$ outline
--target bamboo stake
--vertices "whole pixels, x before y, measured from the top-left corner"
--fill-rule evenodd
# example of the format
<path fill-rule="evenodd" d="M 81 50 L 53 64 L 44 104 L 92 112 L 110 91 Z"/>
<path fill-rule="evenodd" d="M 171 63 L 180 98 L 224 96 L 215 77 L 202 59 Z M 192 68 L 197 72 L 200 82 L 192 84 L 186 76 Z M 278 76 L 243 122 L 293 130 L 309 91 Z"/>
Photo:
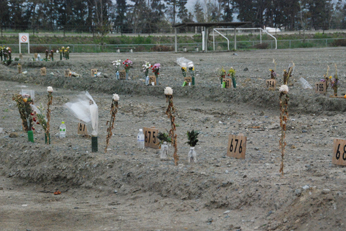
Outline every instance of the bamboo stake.
<path fill-rule="evenodd" d="M 48 93 L 48 97 L 47 110 L 46 116 L 47 118 L 46 135 L 47 139 L 47 143 L 49 146 L 50 142 L 50 138 L 49 134 L 50 130 L 50 122 L 51 114 L 50 105 L 52 105 L 52 101 L 53 97 L 52 95 L 53 89 L 52 87 L 48 87 L 47 89 Z"/>
<path fill-rule="evenodd" d="M 176 166 L 178 165 L 179 157 L 177 153 L 178 149 L 177 148 L 177 135 L 173 132 L 176 131 L 175 119 L 174 112 L 175 114 L 175 109 L 173 103 L 173 91 L 172 89 L 167 87 L 165 90 L 166 100 L 167 103 L 168 101 L 168 106 L 166 112 L 167 116 L 170 118 L 171 124 L 171 128 L 169 132 L 169 136 L 171 137 L 173 148 L 174 146 L 174 155 L 173 153 L 174 162 Z"/>
<path fill-rule="evenodd" d="M 105 153 L 107 153 L 107 149 L 109 145 L 109 141 L 112 135 L 113 135 L 112 130 L 114 127 L 115 117 L 118 111 L 118 99 L 119 99 L 118 95 L 115 94 L 114 94 L 111 106 L 111 112 L 110 110 L 111 117 L 110 121 L 107 121 L 106 126 L 109 122 L 109 126 L 107 129 L 107 135 L 106 142 Z M 115 95 L 118 97 L 116 99 Z"/>

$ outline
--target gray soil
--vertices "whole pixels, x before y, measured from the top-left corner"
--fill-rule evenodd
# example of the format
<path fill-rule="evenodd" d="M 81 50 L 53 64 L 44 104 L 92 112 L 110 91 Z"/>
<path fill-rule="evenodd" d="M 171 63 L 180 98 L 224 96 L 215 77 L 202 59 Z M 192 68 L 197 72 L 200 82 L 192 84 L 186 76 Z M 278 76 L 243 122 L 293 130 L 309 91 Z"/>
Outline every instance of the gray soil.
<path fill-rule="evenodd" d="M 341 84 L 338 93 L 346 93 L 345 76 L 345 48 L 332 49 L 311 49 L 250 51 L 233 53 L 181 53 L 71 54 L 71 60 L 54 62 L 31 62 L 28 55 L 24 55 L 23 70 L 28 74 L 17 74 L 16 62 L 9 66 L 0 65 L 1 95 L 0 112 L 2 132 L 0 138 L 0 230 L 233 230 L 345 230 L 346 168 L 332 164 L 333 142 L 334 138 L 345 138 L 344 112 L 346 104 L 344 99 L 330 98 L 331 88 L 326 95 L 315 94 L 313 89 L 303 90 L 299 80 L 302 76 L 312 85 L 320 79 L 329 65 L 331 69 L 330 74 L 334 74 L 334 63 L 338 64 L 338 73 Z M 12 95 L 22 88 L 35 90 L 35 104 L 46 104 L 46 89 L 48 85 L 54 86 L 51 127 L 52 145 L 45 145 L 43 130 L 36 126 L 35 143 L 27 143 L 27 135 L 21 129 L 21 121 Z M 174 104 L 178 114 L 176 120 L 177 125 L 179 165 L 175 167 L 172 160 L 160 161 L 158 149 L 141 150 L 136 147 L 136 136 L 139 128 L 155 126 L 161 131 L 170 130 L 170 122 L 165 113 L 167 105 L 163 92 L 165 85 L 174 88 Z M 289 122 L 287 131 L 284 176 L 279 173 L 281 154 L 279 147 L 280 131 L 279 121 L 278 92 L 265 89 L 265 80 L 269 78 L 269 69 L 273 67 L 272 58 L 276 58 L 278 75 L 293 61 L 296 66 L 290 89 Z M 77 136 L 77 121 L 62 107 L 83 90 L 89 90 L 99 107 L 99 152 L 92 154 L 90 138 Z M 179 66 L 174 61 L 182 55 L 195 63 L 198 74 L 196 87 L 182 87 L 182 78 Z M 240 134 L 247 136 L 246 159 L 242 160 L 226 156 L 228 134 Z M 160 86 L 144 86 L 141 68 L 143 61 L 161 62 Z M 120 95 L 119 108 L 108 152 L 104 153 L 106 134 L 106 123 L 110 118 L 111 97 L 115 92 Z M 215 70 L 222 67 L 227 68 L 233 66 L 237 72 L 238 89 L 221 89 Z M 120 59 L 132 59 L 135 64 L 130 73 L 131 81 L 116 81 L 111 60 Z M 193 129 L 200 131 L 200 141 L 196 148 L 199 163 L 187 163 L 188 150 L 186 132 Z M 61 121 L 65 121 L 67 128 L 67 139 L 58 139 L 57 134 Z M 68 68 L 82 75 L 78 78 L 64 78 L 63 71 Z M 89 71 L 95 67 L 108 77 L 91 78 Z M 39 76 L 39 67 L 47 66 L 47 76 Z M 52 194 L 57 190 L 62 191 L 60 195 Z M 174 150 L 170 147 L 171 156 Z"/>

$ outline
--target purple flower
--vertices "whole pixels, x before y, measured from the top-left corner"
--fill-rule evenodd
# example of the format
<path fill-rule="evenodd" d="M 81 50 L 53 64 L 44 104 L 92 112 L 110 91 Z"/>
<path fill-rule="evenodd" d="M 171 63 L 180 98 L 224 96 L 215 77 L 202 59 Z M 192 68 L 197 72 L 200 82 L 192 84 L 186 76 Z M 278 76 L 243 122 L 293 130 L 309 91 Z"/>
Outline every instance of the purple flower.
<path fill-rule="evenodd" d="M 326 82 L 326 80 L 325 79 L 321 79 L 320 82 Z"/>

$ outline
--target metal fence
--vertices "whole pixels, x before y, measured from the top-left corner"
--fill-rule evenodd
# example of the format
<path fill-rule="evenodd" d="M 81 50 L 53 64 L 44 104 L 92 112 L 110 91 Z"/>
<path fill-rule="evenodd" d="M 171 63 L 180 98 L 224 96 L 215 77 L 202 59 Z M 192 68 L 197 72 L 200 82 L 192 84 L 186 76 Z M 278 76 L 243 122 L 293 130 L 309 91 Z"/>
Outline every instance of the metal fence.
<path fill-rule="evenodd" d="M 60 47 L 65 46 L 70 46 L 70 51 L 77 53 L 89 53 L 112 52 L 136 52 L 149 52 L 154 51 L 165 52 L 174 51 L 174 43 L 165 43 L 161 44 L 107 44 L 103 45 L 97 44 L 30 44 L 30 53 L 44 53 L 46 49 L 51 50 L 56 50 Z M 341 38 L 329 38 L 327 39 L 320 39 L 278 40 L 278 49 L 285 49 L 319 47 L 329 47 L 334 46 L 334 41 Z M 252 41 L 237 41 L 237 50 L 258 49 L 275 49 L 275 44 L 274 40 L 263 40 L 261 45 L 259 40 Z M 202 43 L 178 43 L 178 51 L 197 52 L 202 50 Z M 216 42 L 216 51 L 227 51 L 227 42 Z M 2 44 L 0 45 L 10 46 L 13 53 L 19 53 L 19 44 Z M 27 44 L 22 44 L 22 53 L 28 53 Z M 212 42 L 208 42 L 208 50 L 211 51 L 213 50 Z M 234 47 L 234 42 L 230 41 L 230 48 Z"/>

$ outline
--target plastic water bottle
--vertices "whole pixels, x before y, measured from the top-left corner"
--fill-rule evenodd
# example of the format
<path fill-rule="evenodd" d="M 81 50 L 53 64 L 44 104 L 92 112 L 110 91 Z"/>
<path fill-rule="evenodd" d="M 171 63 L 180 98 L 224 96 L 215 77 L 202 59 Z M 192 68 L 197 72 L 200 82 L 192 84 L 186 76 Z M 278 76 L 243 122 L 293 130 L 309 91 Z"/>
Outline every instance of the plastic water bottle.
<path fill-rule="evenodd" d="M 139 129 L 139 132 L 137 136 L 137 144 L 139 149 L 144 149 L 144 137 L 143 130 L 141 129 Z"/>
<path fill-rule="evenodd" d="M 62 121 L 60 127 L 59 138 L 65 138 L 66 136 L 66 126 L 64 121 Z"/>

